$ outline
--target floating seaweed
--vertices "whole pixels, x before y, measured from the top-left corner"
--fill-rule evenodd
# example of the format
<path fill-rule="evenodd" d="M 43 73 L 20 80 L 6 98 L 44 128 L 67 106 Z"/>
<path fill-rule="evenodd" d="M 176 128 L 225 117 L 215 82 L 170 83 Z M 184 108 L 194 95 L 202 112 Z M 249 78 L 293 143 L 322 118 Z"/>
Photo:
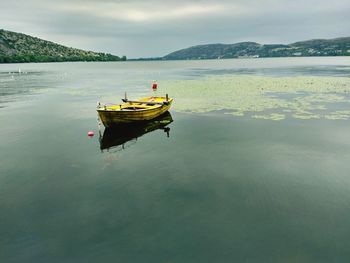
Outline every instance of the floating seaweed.
<path fill-rule="evenodd" d="M 171 94 L 176 100 L 174 106 L 174 110 L 181 112 L 203 113 L 213 111 L 224 110 L 226 114 L 231 114 L 235 116 L 246 116 L 249 112 L 252 118 L 275 120 L 283 120 L 287 118 L 306 119 L 326 119 L 333 120 L 350 118 L 350 114 L 348 110 L 350 107 L 350 79 L 341 77 L 272 77 L 239 75 L 241 76 L 224 75 L 192 80 L 187 80 L 163 81 L 160 85 L 165 92 Z M 336 112 L 333 108 L 337 108 Z M 271 109 L 274 113 L 270 113 Z"/>

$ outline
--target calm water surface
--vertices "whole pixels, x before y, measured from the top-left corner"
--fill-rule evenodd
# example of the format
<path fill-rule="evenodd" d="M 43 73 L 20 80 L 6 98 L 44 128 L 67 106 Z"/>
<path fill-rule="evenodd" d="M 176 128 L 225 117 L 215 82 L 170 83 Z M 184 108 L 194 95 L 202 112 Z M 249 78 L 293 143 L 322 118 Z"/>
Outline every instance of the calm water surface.
<path fill-rule="evenodd" d="M 305 120 L 289 119 L 278 122 L 225 115 L 220 113 L 191 114 L 176 112 L 176 105 L 169 116 L 142 127 L 135 127 L 129 130 L 98 131 L 95 108 L 97 101 L 111 102 L 120 100 L 126 90 L 133 99 L 149 93 L 151 81 L 194 79 L 209 75 L 234 74 L 273 76 L 323 76 L 350 77 L 350 58 L 296 58 L 292 59 L 263 59 L 200 61 L 101 63 L 20 64 L 0 65 L 0 262 L 237 262 L 347 262 L 350 258 L 350 123 L 344 120 Z M 95 137 L 87 138 L 88 130 L 96 131 Z"/>

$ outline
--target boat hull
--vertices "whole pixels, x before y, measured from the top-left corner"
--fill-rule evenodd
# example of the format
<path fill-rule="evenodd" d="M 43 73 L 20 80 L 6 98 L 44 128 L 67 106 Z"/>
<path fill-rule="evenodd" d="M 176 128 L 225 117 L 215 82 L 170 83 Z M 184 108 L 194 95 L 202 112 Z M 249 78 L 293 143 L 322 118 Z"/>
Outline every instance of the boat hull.
<path fill-rule="evenodd" d="M 155 107 L 150 107 L 149 109 L 135 110 L 128 110 L 108 109 L 100 108 L 97 110 L 100 118 L 104 126 L 108 127 L 122 123 L 129 123 L 140 122 L 144 121 L 151 120 L 167 112 L 170 108 L 172 103 L 172 98 L 167 105 L 159 105 Z"/>

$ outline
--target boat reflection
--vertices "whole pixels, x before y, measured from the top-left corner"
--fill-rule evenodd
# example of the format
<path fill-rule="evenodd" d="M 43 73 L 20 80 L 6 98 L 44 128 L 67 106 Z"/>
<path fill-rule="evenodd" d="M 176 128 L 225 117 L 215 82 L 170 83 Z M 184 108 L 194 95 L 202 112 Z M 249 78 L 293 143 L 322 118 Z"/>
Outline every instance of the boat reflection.
<path fill-rule="evenodd" d="M 171 115 L 168 111 L 162 115 L 152 120 L 134 124 L 121 124 L 117 126 L 109 127 L 104 129 L 103 135 L 100 134 L 100 147 L 101 151 L 106 150 L 108 151 L 112 149 L 121 150 L 126 148 L 137 141 L 137 137 L 138 138 L 150 132 L 154 131 L 158 129 L 164 130 L 168 138 L 169 136 L 170 128 L 166 126 L 168 126 L 173 120 Z"/>

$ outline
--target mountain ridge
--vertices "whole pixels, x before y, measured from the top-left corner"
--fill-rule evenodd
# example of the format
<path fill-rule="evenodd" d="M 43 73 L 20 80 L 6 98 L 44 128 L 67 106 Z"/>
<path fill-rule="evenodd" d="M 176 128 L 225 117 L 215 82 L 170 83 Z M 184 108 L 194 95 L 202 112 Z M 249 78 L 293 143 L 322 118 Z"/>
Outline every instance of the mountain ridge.
<path fill-rule="evenodd" d="M 214 44 L 198 45 L 172 52 L 161 58 L 164 60 L 174 60 L 197 59 L 222 59 L 229 58 L 252 57 L 256 58 L 259 57 L 286 57 L 309 56 L 350 56 L 350 37 L 338 37 L 340 38 L 328 39 L 313 39 L 304 41 L 300 41 L 289 44 L 260 44 L 256 42 L 249 42 L 249 41 L 230 44 L 226 44 L 218 43 Z"/>
<path fill-rule="evenodd" d="M 38 62 L 54 62 L 77 61 L 126 61 L 126 56 L 120 57 L 107 53 L 88 51 L 70 47 L 59 44 L 21 33 L 0 29 L 0 63 L 15 63 Z"/>

